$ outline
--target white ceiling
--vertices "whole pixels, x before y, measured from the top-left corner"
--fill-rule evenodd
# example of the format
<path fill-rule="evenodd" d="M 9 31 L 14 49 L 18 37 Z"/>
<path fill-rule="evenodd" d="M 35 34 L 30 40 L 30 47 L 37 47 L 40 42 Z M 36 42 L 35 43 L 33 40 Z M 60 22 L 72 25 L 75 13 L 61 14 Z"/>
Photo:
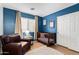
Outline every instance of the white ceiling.
<path fill-rule="evenodd" d="M 74 4 L 72 3 L 5 3 L 1 5 L 4 7 L 5 7 L 16 10 L 20 10 L 19 11 L 31 14 L 41 16 L 42 17 L 50 14 L 60 10 L 68 7 Z M 35 10 L 30 10 L 30 8 L 35 8 Z"/>

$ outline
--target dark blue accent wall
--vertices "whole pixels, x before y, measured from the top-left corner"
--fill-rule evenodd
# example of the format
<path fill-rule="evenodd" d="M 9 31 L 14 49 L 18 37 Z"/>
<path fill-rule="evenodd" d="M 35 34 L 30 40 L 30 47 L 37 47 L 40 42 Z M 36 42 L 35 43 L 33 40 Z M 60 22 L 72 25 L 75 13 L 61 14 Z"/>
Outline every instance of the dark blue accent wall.
<path fill-rule="evenodd" d="M 42 18 L 43 17 L 38 17 L 38 31 L 41 32 L 56 32 L 57 27 L 56 23 L 58 15 L 59 16 L 60 16 L 71 13 L 79 11 L 79 4 L 75 4 L 75 5 L 69 7 L 56 12 L 46 16 Z M 11 9 L 5 8 L 3 10 L 3 17 L 4 15 L 3 19 L 4 17 L 3 23 L 4 21 L 3 27 L 4 25 L 4 34 L 9 35 L 10 34 L 14 34 L 15 30 L 15 26 L 16 16 L 16 11 Z M 33 15 L 21 12 L 21 16 L 24 17 L 33 19 L 36 17 Z M 50 20 L 53 20 L 54 22 L 55 27 L 51 29 L 50 30 L 49 24 Z M 43 19 L 46 19 L 47 25 L 45 26 L 43 26 Z"/>
<path fill-rule="evenodd" d="M 33 15 L 21 12 L 21 16 L 27 18 L 35 19 L 35 16 Z"/>
<path fill-rule="evenodd" d="M 55 32 L 56 34 L 57 29 L 57 25 L 55 24 L 57 24 L 56 20 L 57 22 L 57 17 L 60 16 L 71 13 L 79 11 L 79 3 L 77 4 L 76 4 L 67 8 L 61 10 L 51 14 L 44 17 L 42 18 L 45 19 L 46 19 L 47 23 L 46 27 L 44 26 L 41 28 L 45 31 L 43 32 Z M 55 27 L 52 29 L 50 29 L 49 24 L 50 20 L 53 20 L 54 22 Z"/>
<path fill-rule="evenodd" d="M 42 17 L 38 17 L 38 32 L 43 32 L 43 18 Z"/>
<path fill-rule="evenodd" d="M 9 9 L 5 8 L 3 8 L 3 25 L 4 31 L 4 35 L 14 34 L 15 30 L 15 26 L 16 16 L 16 11 L 14 10 Z"/>
<path fill-rule="evenodd" d="M 13 34 L 15 33 L 15 29 L 16 17 L 16 10 L 9 9 L 7 8 L 3 8 L 3 17 L 4 15 L 3 19 L 4 17 L 3 21 L 4 25 L 3 24 L 4 30 L 4 35 L 8 35 Z M 43 25 L 43 20 L 42 22 L 43 18 L 38 16 L 38 30 L 39 32 L 43 32 L 42 25 L 43 27 L 42 23 Z M 21 12 L 21 16 L 27 18 L 35 19 L 35 16 L 33 15 Z M 31 35 L 34 36 L 34 32 L 31 32 Z"/>

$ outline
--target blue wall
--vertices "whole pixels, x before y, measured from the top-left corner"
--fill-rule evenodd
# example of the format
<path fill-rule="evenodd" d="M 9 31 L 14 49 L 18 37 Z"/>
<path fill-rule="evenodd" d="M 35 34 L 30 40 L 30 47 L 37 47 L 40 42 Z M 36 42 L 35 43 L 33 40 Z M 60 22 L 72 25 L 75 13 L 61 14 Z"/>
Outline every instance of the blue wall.
<path fill-rule="evenodd" d="M 42 18 L 45 19 L 46 19 L 47 23 L 46 27 L 43 26 L 42 28 L 44 32 L 55 32 L 56 34 L 57 29 L 56 31 L 57 26 L 56 25 L 57 17 L 60 16 L 71 13 L 79 11 L 79 4 L 76 4 L 74 5 L 64 9 L 51 14 L 44 17 Z M 50 29 L 49 24 L 50 20 L 52 20 L 56 23 L 54 25 L 56 26 L 52 29 Z"/>
<path fill-rule="evenodd" d="M 5 8 L 3 10 L 3 26 L 4 30 L 3 28 L 4 31 L 3 31 L 5 35 L 14 34 L 15 30 L 15 25 L 16 15 L 16 11 L 14 10 L 9 9 Z"/>
<path fill-rule="evenodd" d="M 14 34 L 15 32 L 15 28 L 16 16 L 16 10 L 9 9 L 7 8 L 3 8 L 3 12 L 4 18 L 3 20 L 4 24 L 3 28 L 4 26 L 4 35 Z M 43 18 L 38 16 L 38 22 L 39 20 L 38 24 L 38 28 L 39 26 L 38 31 L 40 32 L 44 31 L 42 29 L 42 20 Z M 35 19 L 35 16 L 33 15 L 21 12 L 21 16 L 27 18 Z M 33 37 L 35 35 L 33 33 L 35 32 L 30 32 L 30 33 Z"/>
<path fill-rule="evenodd" d="M 36 17 L 33 15 L 21 12 L 21 15 L 22 17 L 34 19 Z"/>
<path fill-rule="evenodd" d="M 38 32 L 43 32 L 43 18 L 42 17 L 38 17 Z"/>
<path fill-rule="evenodd" d="M 56 23 L 57 17 L 63 15 L 74 12 L 79 11 L 79 4 L 76 4 L 74 5 L 64 9 L 51 14 L 46 16 L 42 18 L 43 17 L 38 17 L 38 31 L 41 32 L 56 32 Z M 4 34 L 14 34 L 15 30 L 15 25 L 16 15 L 16 11 L 11 9 L 5 8 L 3 10 L 4 18 L 3 23 L 4 21 Z M 35 17 L 35 16 L 30 14 L 24 13 L 21 12 L 21 16 L 24 17 L 34 19 Z M 51 29 L 50 29 L 49 25 L 50 19 L 54 21 L 55 22 L 54 26 L 55 24 L 55 27 Z M 43 19 L 46 19 L 47 25 L 45 26 L 43 26 Z"/>
<path fill-rule="evenodd" d="M 9 9 L 7 8 L 3 8 L 3 13 L 4 17 L 3 24 L 4 22 L 3 28 L 4 26 L 4 35 L 14 34 L 15 32 L 15 28 L 16 16 L 16 10 Z M 30 14 L 24 13 L 21 12 L 21 16 L 24 17 L 34 19 L 35 17 L 35 16 Z"/>

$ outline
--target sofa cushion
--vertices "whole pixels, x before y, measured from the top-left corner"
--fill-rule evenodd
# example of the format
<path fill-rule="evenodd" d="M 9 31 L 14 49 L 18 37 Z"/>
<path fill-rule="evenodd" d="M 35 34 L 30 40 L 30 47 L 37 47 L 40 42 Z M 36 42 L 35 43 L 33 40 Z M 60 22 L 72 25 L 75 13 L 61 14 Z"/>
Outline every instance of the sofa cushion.
<path fill-rule="evenodd" d="M 20 43 L 22 47 L 28 44 L 28 42 L 20 42 Z"/>
<path fill-rule="evenodd" d="M 48 45 L 48 38 L 38 38 L 38 40 L 44 43 L 47 43 Z"/>
<path fill-rule="evenodd" d="M 18 35 L 10 35 L 9 34 L 8 39 L 10 43 L 13 42 L 20 42 L 20 36 Z"/>
<path fill-rule="evenodd" d="M 11 45 L 19 46 L 23 47 L 23 46 L 27 45 L 28 42 L 19 42 L 15 43 L 8 43 Z"/>

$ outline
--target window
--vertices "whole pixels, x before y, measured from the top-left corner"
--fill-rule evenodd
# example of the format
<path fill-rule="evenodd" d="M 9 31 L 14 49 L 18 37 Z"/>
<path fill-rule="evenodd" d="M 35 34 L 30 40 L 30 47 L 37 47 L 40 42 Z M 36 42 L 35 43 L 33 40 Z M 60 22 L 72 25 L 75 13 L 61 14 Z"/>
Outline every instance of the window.
<path fill-rule="evenodd" d="M 22 32 L 26 32 L 28 29 L 28 19 L 27 18 L 23 18 L 22 16 L 21 20 L 22 30 Z"/>
<path fill-rule="evenodd" d="M 35 32 L 35 20 L 33 19 L 21 17 L 21 21 L 22 29 L 22 33 L 25 33 L 25 35 L 28 35 L 30 31 L 31 32 Z"/>

